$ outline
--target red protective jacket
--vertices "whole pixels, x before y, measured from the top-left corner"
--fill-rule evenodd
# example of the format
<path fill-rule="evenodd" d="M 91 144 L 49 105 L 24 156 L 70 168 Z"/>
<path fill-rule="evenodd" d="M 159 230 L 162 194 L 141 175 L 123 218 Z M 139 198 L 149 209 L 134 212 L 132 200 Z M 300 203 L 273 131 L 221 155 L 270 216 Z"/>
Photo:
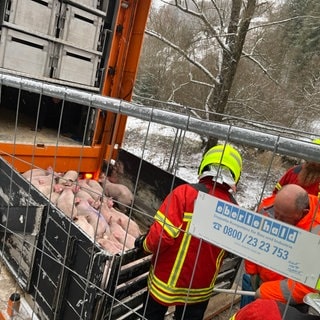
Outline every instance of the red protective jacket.
<path fill-rule="evenodd" d="M 302 169 L 302 165 L 298 165 L 291 168 L 287 171 L 285 173 L 280 179 L 277 183 L 273 191 L 273 194 L 276 194 L 284 185 L 291 184 L 296 184 L 300 185 L 298 181 L 298 175 Z M 302 187 L 310 194 L 318 196 L 318 194 L 320 191 L 319 187 L 320 185 L 320 180 L 319 178 L 316 182 L 307 186 L 300 186 Z"/>
<path fill-rule="evenodd" d="M 248 274 L 258 274 L 262 282 L 260 289 L 261 298 L 272 299 L 286 303 L 290 297 L 290 304 L 299 304 L 303 302 L 303 298 L 307 293 L 316 291 L 314 289 L 300 283 L 284 277 L 271 270 L 268 269 L 249 261 L 245 261 L 245 269 Z M 310 212 L 300 220 L 295 226 L 316 234 L 320 234 L 320 208 L 318 205 L 318 197 L 309 194 Z M 274 195 L 263 200 L 258 210 L 261 213 L 273 217 L 274 215 L 274 211 L 273 204 L 275 196 Z M 315 211 L 317 211 L 315 216 L 314 217 Z"/>
<path fill-rule="evenodd" d="M 167 306 L 188 303 L 196 303 L 208 300 L 212 295 L 215 280 L 224 256 L 224 250 L 197 238 L 187 233 L 190 225 L 194 208 L 194 204 L 198 194 L 198 190 L 194 187 L 188 184 L 183 184 L 174 189 L 166 198 L 155 215 L 155 221 L 150 228 L 143 245 L 146 252 L 153 253 L 152 261 L 148 279 L 148 289 L 153 298 L 160 303 Z M 228 191 L 229 186 L 217 184 L 213 192 L 213 183 L 211 177 L 207 177 L 199 181 L 208 188 L 210 193 L 219 198 L 231 202 L 235 202 L 234 199 Z"/>

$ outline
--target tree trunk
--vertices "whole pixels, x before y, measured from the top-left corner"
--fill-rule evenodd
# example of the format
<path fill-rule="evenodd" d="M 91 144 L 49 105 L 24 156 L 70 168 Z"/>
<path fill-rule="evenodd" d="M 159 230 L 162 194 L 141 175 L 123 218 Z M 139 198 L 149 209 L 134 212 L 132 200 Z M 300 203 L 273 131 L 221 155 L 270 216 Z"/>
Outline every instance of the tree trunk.
<path fill-rule="evenodd" d="M 216 85 L 210 102 L 210 109 L 215 111 L 214 113 L 210 113 L 209 119 L 213 121 L 221 122 L 223 119 L 233 81 L 235 76 L 238 64 L 240 60 L 243 47 L 247 32 L 256 7 L 256 0 L 248 0 L 241 17 L 241 8 L 242 0 L 232 0 L 232 8 L 226 43 L 229 50 L 223 50 L 221 72 L 219 76 L 219 81 Z M 209 136 L 205 151 L 217 144 L 217 139 Z"/>

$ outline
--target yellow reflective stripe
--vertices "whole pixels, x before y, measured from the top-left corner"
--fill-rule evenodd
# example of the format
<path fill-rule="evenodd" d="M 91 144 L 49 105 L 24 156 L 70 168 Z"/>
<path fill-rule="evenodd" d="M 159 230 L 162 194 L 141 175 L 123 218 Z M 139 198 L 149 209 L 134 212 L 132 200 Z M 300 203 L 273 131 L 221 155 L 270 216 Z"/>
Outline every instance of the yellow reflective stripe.
<path fill-rule="evenodd" d="M 184 263 L 187 254 L 191 239 L 192 236 L 188 233 L 189 227 L 191 222 L 192 214 L 193 213 L 184 213 L 183 221 L 187 223 L 186 227 L 186 231 L 184 233 L 180 246 L 179 250 L 176 257 L 175 262 L 173 266 L 171 274 L 168 281 L 168 285 L 171 286 L 176 286 L 177 280 L 179 279 L 182 267 Z"/>
<path fill-rule="evenodd" d="M 149 273 L 148 280 L 148 289 L 156 298 L 165 303 L 170 304 L 178 302 L 185 303 L 185 302 L 190 303 L 194 303 L 204 301 L 208 299 L 212 296 L 212 292 L 213 288 L 212 287 L 203 289 L 177 288 L 171 287 L 166 284 L 160 280 L 154 275 L 153 268 L 151 268 Z"/>
<path fill-rule="evenodd" d="M 144 251 L 148 253 L 152 253 L 152 252 L 148 247 L 146 242 L 146 238 L 143 242 L 143 247 Z"/>
<path fill-rule="evenodd" d="M 275 189 L 280 190 L 282 187 L 282 185 L 278 182 L 277 181 L 275 188 Z"/>
<path fill-rule="evenodd" d="M 192 213 L 185 212 L 184 215 L 183 220 L 186 224 L 186 230 L 183 237 L 171 274 L 167 284 L 155 276 L 153 267 L 151 266 L 148 277 L 148 289 L 155 297 L 164 303 L 168 304 L 181 303 L 196 303 L 204 301 L 210 298 L 212 294 L 215 280 L 218 274 L 224 253 L 224 249 L 220 252 L 216 262 L 217 269 L 210 287 L 197 289 L 189 288 L 177 288 L 176 284 L 180 276 L 182 267 L 190 244 L 191 237 L 188 233 L 192 218 Z M 165 223 L 161 224 L 164 228 L 168 224 L 168 220 L 159 210 L 156 215 L 158 220 L 162 221 L 164 217 Z M 175 230 L 178 228 L 172 226 Z M 166 230 L 169 234 L 168 230 Z"/>
<path fill-rule="evenodd" d="M 180 232 L 181 225 L 178 227 L 174 226 L 174 225 L 164 214 L 159 211 L 158 210 L 154 218 L 162 227 L 172 238 L 177 238 Z"/>
<path fill-rule="evenodd" d="M 221 263 L 222 263 L 225 251 L 223 250 L 221 250 L 217 258 L 216 263 L 216 271 L 212 281 L 211 285 L 214 286 L 216 279 L 219 273 Z"/>
<path fill-rule="evenodd" d="M 188 222 L 188 225 L 186 230 L 189 231 L 189 221 L 190 223 L 193 215 L 193 213 L 189 213 L 185 212 L 184 214 L 183 221 Z"/>
<path fill-rule="evenodd" d="M 319 290 L 320 290 L 320 277 L 319 277 L 316 285 L 316 289 Z"/>

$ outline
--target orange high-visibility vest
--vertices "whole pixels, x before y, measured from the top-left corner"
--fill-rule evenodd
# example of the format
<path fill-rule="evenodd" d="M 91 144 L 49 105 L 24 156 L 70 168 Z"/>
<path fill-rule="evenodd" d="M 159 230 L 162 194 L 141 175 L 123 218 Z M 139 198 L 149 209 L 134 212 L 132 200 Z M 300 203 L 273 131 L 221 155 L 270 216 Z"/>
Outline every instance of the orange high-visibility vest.
<path fill-rule="evenodd" d="M 261 298 L 272 299 L 286 303 L 289 299 L 291 304 L 298 304 L 303 303 L 303 297 L 310 292 L 316 292 L 316 290 L 296 281 L 286 278 L 268 269 L 249 261 L 245 261 L 245 268 L 247 273 L 252 274 L 258 274 L 263 282 L 260 287 Z M 320 234 L 320 207 L 318 204 L 319 198 L 313 195 L 309 195 L 309 204 L 310 208 L 308 214 L 303 217 L 295 226 L 316 234 Z M 261 203 L 258 211 L 273 217 L 274 212 L 273 205 L 275 195 L 267 198 Z"/>

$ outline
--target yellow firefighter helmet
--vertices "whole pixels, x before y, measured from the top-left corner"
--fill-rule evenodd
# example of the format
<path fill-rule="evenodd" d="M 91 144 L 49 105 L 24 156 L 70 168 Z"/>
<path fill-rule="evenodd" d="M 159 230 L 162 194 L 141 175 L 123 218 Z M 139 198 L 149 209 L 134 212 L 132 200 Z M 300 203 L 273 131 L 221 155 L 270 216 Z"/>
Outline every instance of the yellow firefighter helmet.
<path fill-rule="evenodd" d="M 218 145 L 211 148 L 205 153 L 200 164 L 198 171 L 199 176 L 203 174 L 203 172 L 210 170 L 209 167 L 211 165 L 218 165 L 223 166 L 229 169 L 233 176 L 236 184 L 239 181 L 242 169 L 242 158 L 239 152 L 229 144 L 224 145 Z"/>

